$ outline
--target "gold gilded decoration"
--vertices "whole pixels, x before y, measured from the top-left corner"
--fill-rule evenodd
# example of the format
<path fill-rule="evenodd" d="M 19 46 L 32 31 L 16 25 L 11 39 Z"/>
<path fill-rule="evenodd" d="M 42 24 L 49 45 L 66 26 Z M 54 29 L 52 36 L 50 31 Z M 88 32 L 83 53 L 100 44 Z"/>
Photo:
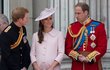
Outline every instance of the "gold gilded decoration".
<path fill-rule="evenodd" d="M 96 45 L 93 41 L 91 44 L 92 49 L 93 48 L 97 47 L 96 46 Z"/>
<path fill-rule="evenodd" d="M 79 53 L 73 50 L 69 53 L 69 57 L 70 56 L 75 59 L 77 60 L 77 58 L 79 55 Z"/>
<path fill-rule="evenodd" d="M 80 29 L 80 31 L 78 32 L 78 34 L 74 35 L 71 29 L 71 25 L 68 28 L 69 34 L 74 38 L 78 37 L 80 35 L 80 37 L 77 44 L 76 44 L 76 46 L 73 48 L 76 49 L 79 45 L 81 40 L 81 41 L 84 30 L 87 28 L 85 26 L 82 26 L 82 28 Z M 80 34 L 81 34 L 81 35 Z"/>
<path fill-rule="evenodd" d="M 79 45 L 81 41 L 84 31 L 86 28 L 87 27 L 83 26 L 83 31 L 82 29 L 81 34 L 77 43 L 75 47 L 74 46 L 74 50 L 75 48 L 76 50 Z"/>
<path fill-rule="evenodd" d="M 97 55 L 101 55 L 100 54 L 98 51 L 94 51 L 92 52 L 88 55 L 86 57 L 89 61 L 90 62 L 91 62 L 93 58 L 93 61 Z"/>
<path fill-rule="evenodd" d="M 85 51 L 88 44 L 88 30 L 86 29 L 84 34 L 85 36 L 85 40 L 83 44 L 83 51 Z"/>
<path fill-rule="evenodd" d="M 85 32 L 86 33 L 86 37 L 88 32 L 85 25 L 88 25 L 86 24 L 90 23 L 91 19 L 89 17 L 84 23 L 84 25 L 82 26 L 77 34 L 74 34 L 71 29 L 71 25 L 69 25 L 68 30 L 71 37 L 75 38 L 79 36 L 79 39 L 75 47 L 73 48 L 76 49 L 77 49 L 81 41 L 83 33 Z M 86 39 L 88 39 L 87 37 Z"/>
<path fill-rule="evenodd" d="M 20 29 L 19 36 L 16 42 L 12 45 L 11 44 L 11 49 L 13 49 L 17 47 L 20 43 L 22 39 L 23 35 L 23 31 L 22 26 Z"/>
<path fill-rule="evenodd" d="M 90 38 L 93 42 L 96 38 L 96 37 L 93 33 L 90 37 Z"/>
<path fill-rule="evenodd" d="M 86 49 L 86 43 L 84 41 L 83 46 L 83 51 L 87 50 Z"/>
<path fill-rule="evenodd" d="M 10 30 L 11 26 L 8 26 L 4 31 L 4 32 L 8 32 Z"/>
<path fill-rule="evenodd" d="M 82 26 L 80 30 L 77 35 L 76 34 L 75 36 L 71 30 L 71 26 L 69 26 L 68 31 L 69 29 L 69 34 L 74 38 L 80 35 L 78 42 L 74 48 L 75 49 L 78 47 L 82 38 L 82 36 L 86 28 L 85 26 Z"/>
<path fill-rule="evenodd" d="M 90 18 L 86 18 L 88 19 L 84 21 L 83 24 L 86 25 L 91 22 L 91 18 L 89 17 Z"/>
<path fill-rule="evenodd" d="M 78 34 L 74 34 L 71 29 L 71 25 L 69 25 L 68 29 L 70 35 L 72 35 L 70 36 L 75 38 L 77 37 L 81 34 L 81 30 L 82 31 L 84 27 L 83 27 L 79 30 Z"/>

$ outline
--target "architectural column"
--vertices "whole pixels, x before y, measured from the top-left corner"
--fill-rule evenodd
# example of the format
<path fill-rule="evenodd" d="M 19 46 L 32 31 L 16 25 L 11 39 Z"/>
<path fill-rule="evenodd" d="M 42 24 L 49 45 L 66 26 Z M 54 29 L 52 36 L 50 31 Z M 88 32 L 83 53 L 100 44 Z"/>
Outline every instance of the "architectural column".
<path fill-rule="evenodd" d="M 4 4 L 4 13 L 7 17 L 9 20 L 10 22 L 10 4 L 9 0 L 4 0 L 3 4 L 4 2 L 3 6 Z"/>
<path fill-rule="evenodd" d="M 50 2 L 48 4 L 48 0 L 29 0 L 33 2 L 32 4 L 33 12 L 32 11 L 33 15 L 33 32 L 39 31 L 38 30 L 38 25 L 39 25 L 37 21 L 35 21 L 35 18 L 39 16 L 41 11 L 48 7 L 48 5 L 51 5 L 49 4 Z"/>
<path fill-rule="evenodd" d="M 110 30 L 109 32 L 110 28 L 110 0 L 108 0 L 107 4 L 108 2 L 108 17 L 107 22 L 108 20 L 108 26 L 107 24 L 108 28 L 107 26 L 108 30 L 108 36 L 109 44 L 107 45 L 110 45 Z M 110 46 L 108 49 L 110 50 Z"/>
<path fill-rule="evenodd" d="M 90 16 L 91 18 L 96 20 L 96 11 L 97 11 L 96 7 L 97 3 L 96 5 L 96 0 L 90 0 L 90 5 L 89 3 L 90 9 Z"/>
<path fill-rule="evenodd" d="M 54 7 L 57 7 L 56 11 L 54 15 L 55 15 L 54 18 L 55 16 L 55 21 L 52 23 L 54 23 L 54 27 L 59 30 L 60 30 L 60 15 L 59 10 L 60 12 L 60 6 L 59 8 L 60 4 L 59 2 L 61 1 L 57 0 L 54 0 Z"/>
<path fill-rule="evenodd" d="M 68 2 L 69 6 L 68 4 L 69 8 L 68 6 L 68 11 L 69 15 L 68 20 L 69 23 L 68 24 L 74 23 L 72 22 L 76 20 L 75 19 L 74 7 L 75 3 L 74 5 L 74 0 L 68 0 L 69 4 Z"/>
<path fill-rule="evenodd" d="M 66 15 L 67 17 L 66 9 L 68 9 L 64 6 L 66 6 L 66 0 L 61 0 L 60 3 L 61 4 L 60 7 L 61 11 L 60 9 L 60 15 L 61 23 L 60 21 L 61 25 L 61 31 L 65 32 L 64 33 L 65 35 L 66 30 L 65 26 L 66 28 Z M 56 21 L 57 21 L 57 20 L 56 19 Z"/>
<path fill-rule="evenodd" d="M 96 10 L 97 10 L 96 13 L 96 18 L 99 22 L 101 19 L 101 15 L 100 10 L 101 12 L 101 6 L 100 8 L 101 4 L 100 5 L 101 1 L 99 0 L 97 0 L 96 3 L 97 3 L 96 6 L 97 7 Z"/>

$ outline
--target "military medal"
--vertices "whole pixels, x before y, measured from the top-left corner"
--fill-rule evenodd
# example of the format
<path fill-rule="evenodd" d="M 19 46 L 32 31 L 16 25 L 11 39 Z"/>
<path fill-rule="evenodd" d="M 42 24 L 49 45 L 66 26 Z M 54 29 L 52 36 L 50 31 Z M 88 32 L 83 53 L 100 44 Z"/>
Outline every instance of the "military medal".
<path fill-rule="evenodd" d="M 90 46 L 93 48 L 97 47 L 96 46 L 96 43 L 95 45 L 94 41 L 96 38 L 95 34 L 94 36 L 95 30 L 95 25 L 91 25 L 91 29 L 90 33 L 91 33 L 90 39 L 93 41 Z"/>
<path fill-rule="evenodd" d="M 93 28 L 92 26 L 93 30 L 92 32 L 95 33 L 94 26 Z"/>
<path fill-rule="evenodd" d="M 28 42 L 27 41 L 26 36 L 24 36 L 23 39 L 24 43 Z"/>
<path fill-rule="evenodd" d="M 92 26 L 91 29 L 90 33 L 92 33 Z"/>
<path fill-rule="evenodd" d="M 93 41 L 91 44 L 92 49 L 93 48 L 97 47 L 96 46 L 96 45 Z"/>
<path fill-rule="evenodd" d="M 93 42 L 96 38 L 96 37 L 93 33 L 90 37 L 90 38 Z"/>
<path fill-rule="evenodd" d="M 94 26 L 95 25 L 91 25 L 91 29 L 90 33 L 95 33 Z"/>

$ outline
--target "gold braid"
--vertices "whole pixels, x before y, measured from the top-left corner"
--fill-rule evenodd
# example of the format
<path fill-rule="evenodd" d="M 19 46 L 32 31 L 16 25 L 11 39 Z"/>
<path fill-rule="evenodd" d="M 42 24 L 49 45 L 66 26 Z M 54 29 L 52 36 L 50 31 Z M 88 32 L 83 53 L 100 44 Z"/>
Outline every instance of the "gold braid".
<path fill-rule="evenodd" d="M 13 49 L 17 47 L 20 43 L 22 39 L 23 35 L 23 31 L 22 26 L 20 29 L 19 36 L 16 42 L 12 45 L 11 44 L 11 49 Z"/>
<path fill-rule="evenodd" d="M 72 30 L 71 30 L 71 25 L 69 25 L 68 30 L 71 37 L 75 38 L 78 37 L 80 35 L 80 37 L 76 46 L 73 48 L 76 49 L 79 45 L 82 38 L 82 35 L 83 35 L 84 31 L 86 28 L 85 25 L 83 25 L 77 34 L 73 34 Z M 81 34 L 81 35 L 80 34 Z"/>
<path fill-rule="evenodd" d="M 79 36 L 84 27 L 82 27 L 76 35 L 74 34 L 73 33 L 71 29 L 71 25 L 69 25 L 68 29 L 70 35 L 72 35 L 70 36 L 75 38 Z"/>
<path fill-rule="evenodd" d="M 86 28 L 84 25 L 82 28 L 82 31 L 79 39 L 78 42 L 74 48 L 75 49 L 77 49 L 79 45 L 82 38 L 82 36 Z"/>

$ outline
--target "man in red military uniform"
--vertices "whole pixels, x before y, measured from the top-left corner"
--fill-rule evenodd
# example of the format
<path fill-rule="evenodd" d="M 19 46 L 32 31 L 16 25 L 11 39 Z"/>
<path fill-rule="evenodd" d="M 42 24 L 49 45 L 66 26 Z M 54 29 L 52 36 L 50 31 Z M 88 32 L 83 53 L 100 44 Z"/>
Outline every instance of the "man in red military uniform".
<path fill-rule="evenodd" d="M 107 38 L 104 26 L 104 24 L 98 21 L 92 20 L 89 16 L 89 6 L 85 3 L 78 3 L 75 7 L 75 16 L 77 20 L 77 21 L 69 25 L 66 38 L 65 45 L 65 49 L 66 55 L 70 57 L 72 60 L 72 66 L 71 70 L 102 70 L 101 61 L 100 61 L 102 57 L 106 52 L 107 46 Z"/>

